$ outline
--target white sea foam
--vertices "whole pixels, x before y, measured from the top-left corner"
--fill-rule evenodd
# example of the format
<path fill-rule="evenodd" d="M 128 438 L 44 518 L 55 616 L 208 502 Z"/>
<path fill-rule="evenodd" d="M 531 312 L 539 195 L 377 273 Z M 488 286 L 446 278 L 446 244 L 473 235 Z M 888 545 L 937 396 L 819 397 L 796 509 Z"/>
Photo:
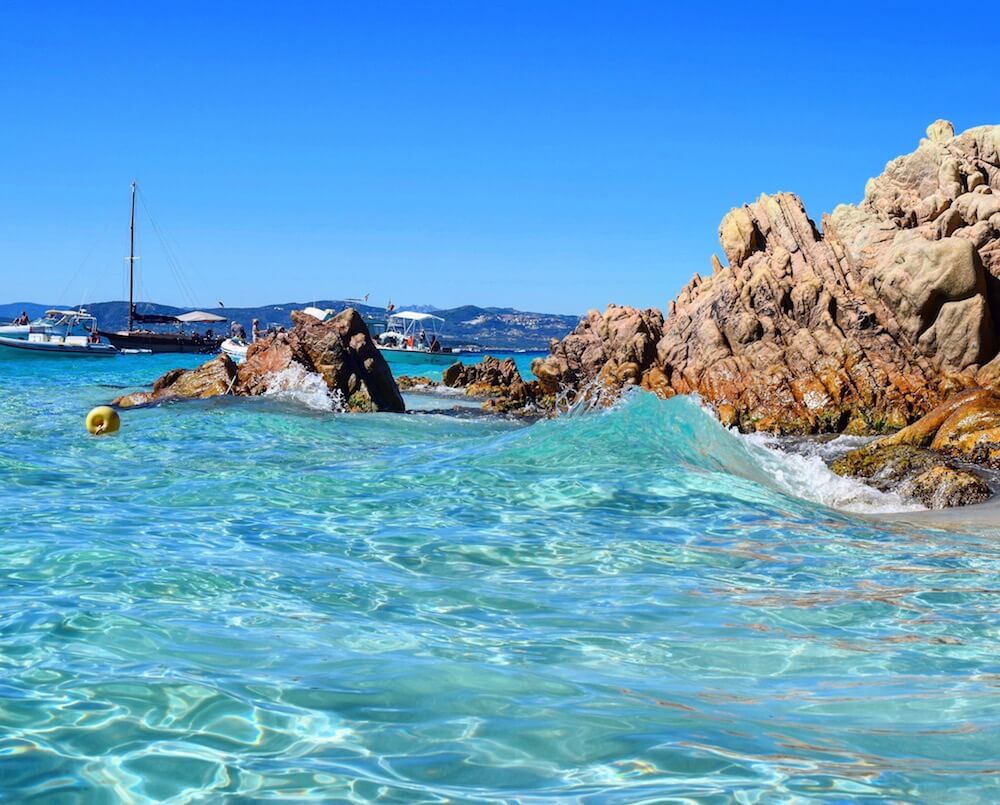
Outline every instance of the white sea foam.
<path fill-rule="evenodd" d="M 780 489 L 794 496 L 814 501 L 839 510 L 861 513 L 881 514 L 924 510 L 923 506 L 893 493 L 882 492 L 860 481 L 840 476 L 830 470 L 823 458 L 837 455 L 867 441 L 853 437 L 840 437 L 830 442 L 807 445 L 800 443 L 798 452 L 789 451 L 776 437 L 764 434 L 741 434 L 733 429 L 735 435 L 748 443 L 759 458 L 761 467 Z M 838 439 L 849 440 L 847 444 L 832 445 Z"/>
<path fill-rule="evenodd" d="M 432 386 L 423 385 L 413 386 L 411 390 L 431 395 L 446 397 L 467 397 L 465 387 L 459 387 L 455 388 L 442 385 Z"/>
<path fill-rule="evenodd" d="M 339 391 L 330 391 L 321 375 L 308 371 L 298 364 L 292 363 L 289 367 L 270 376 L 265 395 L 293 402 L 314 410 L 340 412 L 346 410 L 346 405 Z"/>
<path fill-rule="evenodd" d="M 893 493 L 882 492 L 858 480 L 837 475 L 829 467 L 827 462 L 870 441 L 870 437 L 861 437 L 842 435 L 826 440 L 792 440 L 763 433 L 744 434 L 733 426 L 727 431 L 748 447 L 755 464 L 776 487 L 785 493 L 843 511 L 871 514 L 884 514 L 919 511 L 926 511 L 924 506 Z M 717 422 L 716 412 L 696 394 L 691 394 L 690 399 Z"/>

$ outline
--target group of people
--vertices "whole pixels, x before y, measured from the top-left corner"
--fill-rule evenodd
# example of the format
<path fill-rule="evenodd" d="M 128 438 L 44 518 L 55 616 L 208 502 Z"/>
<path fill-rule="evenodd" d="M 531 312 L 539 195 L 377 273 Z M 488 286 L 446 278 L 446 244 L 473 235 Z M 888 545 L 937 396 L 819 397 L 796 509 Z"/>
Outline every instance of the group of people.
<path fill-rule="evenodd" d="M 232 320 L 230 327 L 230 337 L 234 340 L 245 342 L 247 335 L 244 326 L 235 320 Z M 256 326 L 258 320 L 254 320 L 254 325 Z"/>
<path fill-rule="evenodd" d="M 230 337 L 235 340 L 243 342 L 247 341 L 247 335 L 245 327 L 234 319 L 230 327 Z M 256 342 L 261 335 L 259 319 L 253 319 L 251 331 L 252 333 L 252 342 Z"/>
<path fill-rule="evenodd" d="M 23 313 L 13 322 L 16 325 L 27 325 L 31 322 L 25 310 L 21 312 Z"/>
<path fill-rule="evenodd" d="M 442 348 L 440 343 L 436 334 L 432 335 L 430 342 L 428 345 L 426 333 L 422 328 L 416 340 L 412 334 L 406 338 L 406 346 L 410 349 L 418 348 L 422 350 L 426 347 L 431 352 L 440 352 Z"/>
<path fill-rule="evenodd" d="M 421 349 L 428 348 L 430 352 L 438 353 L 443 349 L 436 334 L 432 335 L 429 344 L 425 330 L 421 329 L 416 342 Z M 241 343 L 247 343 L 247 335 L 245 327 L 234 319 L 230 326 L 230 338 Z M 255 343 L 270 330 L 261 331 L 259 319 L 253 319 L 251 330 L 251 343 Z M 407 340 L 407 346 L 411 348 L 415 347 L 415 338 L 411 335 Z M 275 328 L 279 331 L 283 328 Z"/>
<path fill-rule="evenodd" d="M 433 334 L 429 344 L 428 344 L 425 330 L 421 329 L 419 333 L 418 342 L 421 348 L 427 346 L 430 352 L 441 352 L 441 345 L 436 334 Z"/>
<path fill-rule="evenodd" d="M 253 319 L 251 329 L 251 343 L 255 343 L 266 334 L 283 331 L 283 327 L 273 325 L 265 330 L 261 330 L 260 319 Z M 237 321 L 233 320 L 230 326 L 230 338 L 243 343 L 247 343 L 247 335 L 245 327 Z"/>

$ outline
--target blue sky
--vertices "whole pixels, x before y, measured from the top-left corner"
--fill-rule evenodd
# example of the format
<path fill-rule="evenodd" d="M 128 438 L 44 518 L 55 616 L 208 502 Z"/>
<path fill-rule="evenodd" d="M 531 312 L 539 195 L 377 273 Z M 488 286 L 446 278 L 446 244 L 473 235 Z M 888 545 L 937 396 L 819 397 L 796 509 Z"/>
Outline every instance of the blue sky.
<path fill-rule="evenodd" d="M 141 287 L 144 297 L 179 305 L 248 304 L 359 295 L 446 307 L 464 303 L 575 313 L 613 301 L 662 308 L 695 271 L 708 272 L 719 220 L 728 209 L 766 192 L 797 191 L 815 219 L 841 201 L 859 201 L 865 181 L 894 156 L 913 149 L 930 121 L 945 116 L 960 129 L 1000 121 L 1000 85 L 987 74 L 987 33 L 939 7 L 932 16 L 912 3 L 895 11 L 872 4 L 733 4 L 478 2 L 24 4 L 0 4 L 0 301 L 69 302 L 123 298 L 129 183 L 135 176 L 193 291 L 181 290 L 151 224 L 140 214 Z"/>

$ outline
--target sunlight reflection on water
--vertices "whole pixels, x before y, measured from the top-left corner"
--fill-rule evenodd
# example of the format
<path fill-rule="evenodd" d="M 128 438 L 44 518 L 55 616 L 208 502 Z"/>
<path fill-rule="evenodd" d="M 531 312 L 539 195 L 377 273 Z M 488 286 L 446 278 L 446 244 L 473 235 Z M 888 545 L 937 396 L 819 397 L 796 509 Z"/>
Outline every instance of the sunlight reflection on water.
<path fill-rule="evenodd" d="M 0 472 L 5 480 L 0 625 L 0 792 L 7 799 L 183 801 L 201 797 L 454 800 L 575 798 L 606 802 L 685 797 L 705 801 L 803 798 L 987 801 L 999 782 L 1000 667 L 996 659 L 1000 565 L 996 526 L 942 528 L 914 513 L 904 520 L 846 514 L 789 494 L 759 448 L 723 431 L 693 404 L 640 397 L 609 413 L 533 425 L 443 414 L 346 416 L 309 411 L 282 400 L 217 400 L 126 412 L 121 434 L 102 440 L 87 438 L 81 422 L 87 409 L 190 358 L 156 357 L 0 366 Z"/>

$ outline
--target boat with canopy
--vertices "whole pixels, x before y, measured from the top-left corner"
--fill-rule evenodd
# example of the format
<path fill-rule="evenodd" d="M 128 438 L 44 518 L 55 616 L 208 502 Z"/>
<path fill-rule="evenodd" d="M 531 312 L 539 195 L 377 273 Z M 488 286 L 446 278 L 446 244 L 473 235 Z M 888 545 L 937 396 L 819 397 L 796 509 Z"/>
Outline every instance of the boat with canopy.
<path fill-rule="evenodd" d="M 429 313 L 414 311 L 400 311 L 387 314 L 385 329 L 376 337 L 376 344 L 387 359 L 397 362 L 412 363 L 437 363 L 448 364 L 454 362 L 456 351 L 441 347 L 442 328 L 445 322 L 442 318 Z"/>

